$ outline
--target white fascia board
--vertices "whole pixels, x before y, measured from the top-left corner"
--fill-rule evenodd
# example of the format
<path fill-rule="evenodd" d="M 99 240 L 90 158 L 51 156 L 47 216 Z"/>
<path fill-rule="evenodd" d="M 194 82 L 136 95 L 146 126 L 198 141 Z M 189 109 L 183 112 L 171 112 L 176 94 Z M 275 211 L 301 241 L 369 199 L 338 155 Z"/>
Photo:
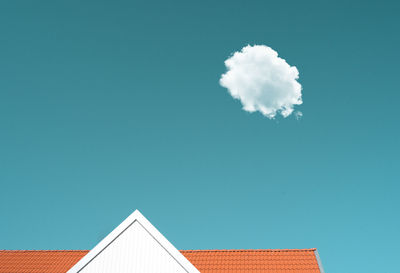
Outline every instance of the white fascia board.
<path fill-rule="evenodd" d="M 317 261 L 320 272 L 320 273 L 324 273 L 324 271 L 321 260 L 319 255 L 318 250 L 313 251 L 315 252 L 315 254 Z"/>
<path fill-rule="evenodd" d="M 66 273 L 78 273 L 94 259 L 104 250 L 111 244 L 126 230 L 136 222 L 138 222 L 169 254 L 183 269 L 189 273 L 200 273 L 162 234 L 137 210 L 136 210 L 127 218 L 116 228 L 101 241 L 91 250 L 76 264 Z"/>

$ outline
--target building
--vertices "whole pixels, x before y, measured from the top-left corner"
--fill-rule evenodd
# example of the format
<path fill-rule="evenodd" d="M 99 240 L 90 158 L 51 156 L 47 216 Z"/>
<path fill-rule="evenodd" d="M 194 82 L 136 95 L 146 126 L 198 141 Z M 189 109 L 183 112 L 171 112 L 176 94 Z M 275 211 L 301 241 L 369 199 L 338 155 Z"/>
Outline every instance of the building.
<path fill-rule="evenodd" d="M 82 250 L 0 250 L 0 273 L 135 273 L 184 273 L 272 273 L 323 273 L 321 263 L 316 249 L 266 250 L 186 250 L 178 251 L 140 212 L 135 211 L 90 251 Z"/>

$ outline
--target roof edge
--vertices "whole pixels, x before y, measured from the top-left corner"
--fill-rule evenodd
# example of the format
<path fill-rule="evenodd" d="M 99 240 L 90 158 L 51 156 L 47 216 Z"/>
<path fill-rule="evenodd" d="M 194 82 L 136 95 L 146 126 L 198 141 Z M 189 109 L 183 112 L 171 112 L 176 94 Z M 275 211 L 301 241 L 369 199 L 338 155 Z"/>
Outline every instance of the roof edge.
<path fill-rule="evenodd" d="M 180 250 L 178 251 L 187 252 L 296 252 L 313 251 L 317 252 L 316 248 L 311 248 L 309 249 L 194 249 Z M 22 249 L 0 249 L 0 252 L 88 252 L 91 250 L 84 249 L 80 250 L 74 249 L 69 250 L 67 249 L 51 250 L 53 249 L 39 249 L 41 250 L 29 249 L 26 250 Z"/>
<path fill-rule="evenodd" d="M 325 273 L 325 272 L 323 268 L 321 260 L 319 255 L 318 250 L 315 250 L 315 255 L 318 265 L 320 272 L 321 273 Z"/>
<path fill-rule="evenodd" d="M 311 248 L 309 249 L 207 249 L 185 250 L 181 250 L 179 251 L 188 252 L 302 252 L 306 251 L 315 252 L 316 250 L 316 248 Z"/>
<path fill-rule="evenodd" d="M 124 232 L 129 228 L 136 222 L 137 222 L 156 240 L 181 267 L 188 272 L 195 273 L 200 273 L 194 266 L 187 258 L 183 256 L 181 252 L 176 249 L 138 210 L 137 209 L 112 231 L 71 268 L 66 273 L 78 273 L 84 268 L 93 260 L 104 250 L 111 244 Z"/>
<path fill-rule="evenodd" d="M 309 249 L 194 249 L 180 250 L 178 251 L 189 252 L 296 252 L 313 251 L 317 252 L 317 248 L 311 248 Z M 38 249 L 40 250 L 32 249 L 0 249 L 0 252 L 55 252 L 88 252 L 91 250 L 83 249 L 79 250 L 79 249 L 45 249 Z"/>

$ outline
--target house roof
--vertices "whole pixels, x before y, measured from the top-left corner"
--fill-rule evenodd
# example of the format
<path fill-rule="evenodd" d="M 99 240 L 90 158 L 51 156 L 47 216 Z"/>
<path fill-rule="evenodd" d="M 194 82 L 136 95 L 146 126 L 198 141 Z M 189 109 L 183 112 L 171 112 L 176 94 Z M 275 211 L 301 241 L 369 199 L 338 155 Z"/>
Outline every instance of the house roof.
<path fill-rule="evenodd" d="M 243 273 L 245 272 L 252 273 L 323 273 L 323 269 L 320 269 L 318 255 L 316 249 L 292 249 L 288 250 L 183 250 L 179 251 L 202 273 Z M 89 252 L 86 250 L 0 250 L 0 273 L 65 273 Z"/>
<path fill-rule="evenodd" d="M 107 273 L 112 269 L 119 272 L 157 272 L 162 268 L 164 273 L 200 273 L 196 267 L 157 230 L 138 210 L 136 210 L 129 216 L 74 265 L 67 273 Z"/>

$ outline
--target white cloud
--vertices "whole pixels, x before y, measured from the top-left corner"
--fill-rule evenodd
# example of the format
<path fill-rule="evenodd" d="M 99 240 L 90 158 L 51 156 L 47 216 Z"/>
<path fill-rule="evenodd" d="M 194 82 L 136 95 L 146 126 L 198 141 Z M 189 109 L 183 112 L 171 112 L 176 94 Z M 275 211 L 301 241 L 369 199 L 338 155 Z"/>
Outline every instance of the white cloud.
<path fill-rule="evenodd" d="M 297 120 L 300 120 L 302 118 L 303 114 L 301 111 L 295 111 L 294 115 Z"/>
<path fill-rule="evenodd" d="M 269 47 L 264 45 L 256 45 L 252 46 L 248 45 L 239 52 L 235 52 L 232 56 L 225 61 L 227 72 L 221 76 L 220 82 L 221 86 L 227 88 L 232 97 L 241 101 L 244 110 L 251 112 L 259 111 L 265 116 L 271 119 L 280 114 L 284 117 L 289 116 L 294 110 L 294 106 L 302 104 L 301 84 L 296 81 L 299 77 L 299 72 L 295 66 L 291 66 L 283 59 L 278 57 L 278 53 Z"/>

